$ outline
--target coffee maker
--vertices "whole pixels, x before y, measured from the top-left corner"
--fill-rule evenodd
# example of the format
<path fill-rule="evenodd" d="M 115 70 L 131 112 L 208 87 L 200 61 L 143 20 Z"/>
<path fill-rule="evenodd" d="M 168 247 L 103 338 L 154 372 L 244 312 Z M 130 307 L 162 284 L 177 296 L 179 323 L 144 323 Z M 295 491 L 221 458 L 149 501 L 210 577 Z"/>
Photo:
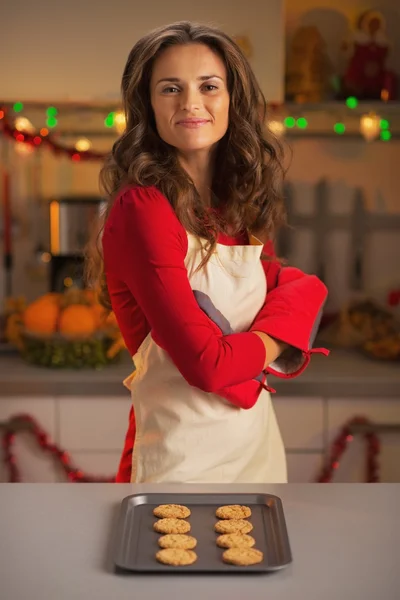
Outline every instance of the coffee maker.
<path fill-rule="evenodd" d="M 104 198 L 97 196 L 86 196 L 76 195 L 52 198 L 49 203 L 50 229 L 50 292 L 63 292 L 70 287 L 84 288 L 84 251 L 100 215 L 105 206 Z"/>

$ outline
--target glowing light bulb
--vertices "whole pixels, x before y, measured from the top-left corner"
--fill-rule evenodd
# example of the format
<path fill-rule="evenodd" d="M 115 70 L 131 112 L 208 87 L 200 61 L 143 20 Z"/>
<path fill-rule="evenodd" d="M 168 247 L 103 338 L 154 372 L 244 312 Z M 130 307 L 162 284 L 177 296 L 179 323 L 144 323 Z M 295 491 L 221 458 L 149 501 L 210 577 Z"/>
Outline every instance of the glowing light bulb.
<path fill-rule="evenodd" d="M 15 144 L 15 149 L 17 153 L 21 156 L 26 156 L 31 154 L 34 150 L 34 148 L 29 144 L 22 142 L 17 141 Z"/>
<path fill-rule="evenodd" d="M 115 113 L 114 120 L 114 125 L 118 133 L 121 134 L 125 131 L 126 125 L 126 119 L 125 114 L 121 111 L 119 111 Z"/>
<path fill-rule="evenodd" d="M 87 138 L 81 138 L 76 142 L 75 146 L 76 150 L 80 152 L 84 152 L 89 150 L 91 148 L 92 144 Z"/>
<path fill-rule="evenodd" d="M 285 132 L 285 126 L 282 121 L 275 120 L 271 120 L 268 125 L 271 132 L 278 137 L 282 136 Z"/>
<path fill-rule="evenodd" d="M 381 117 L 372 112 L 361 116 L 360 121 L 360 131 L 364 137 L 367 141 L 371 141 L 379 137 L 381 130 Z"/>
<path fill-rule="evenodd" d="M 28 118 L 24 117 L 20 116 L 22 117 L 17 117 L 15 121 L 15 128 L 19 131 L 31 133 L 35 133 L 35 129 L 33 125 Z"/>

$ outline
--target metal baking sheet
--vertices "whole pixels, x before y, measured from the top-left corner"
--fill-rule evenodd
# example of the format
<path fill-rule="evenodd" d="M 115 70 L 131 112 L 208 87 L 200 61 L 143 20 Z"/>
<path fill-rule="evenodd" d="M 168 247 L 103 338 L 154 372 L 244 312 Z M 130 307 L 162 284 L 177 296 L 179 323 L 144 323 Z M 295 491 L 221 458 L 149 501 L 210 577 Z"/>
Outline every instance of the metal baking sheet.
<path fill-rule="evenodd" d="M 124 571 L 160 573 L 174 572 L 195 573 L 262 573 L 279 570 L 291 563 L 292 557 L 282 503 L 278 496 L 266 494 L 161 494 L 155 493 L 130 495 L 122 501 L 115 541 L 114 560 L 116 568 Z M 175 567 L 161 564 L 154 558 L 159 549 L 158 542 L 159 534 L 153 530 L 153 524 L 157 519 L 153 514 L 153 509 L 160 504 L 179 504 L 188 506 L 192 513 L 188 520 L 191 524 L 191 534 L 197 539 L 196 553 L 199 559 L 191 566 Z M 216 508 L 232 504 L 248 505 L 253 510 L 250 520 L 254 528 L 250 534 L 256 539 L 255 547 L 264 553 L 263 563 L 245 567 L 239 567 L 227 564 L 222 561 L 223 550 L 216 545 L 217 534 L 214 529 L 214 525 L 218 520 L 215 515 Z"/>

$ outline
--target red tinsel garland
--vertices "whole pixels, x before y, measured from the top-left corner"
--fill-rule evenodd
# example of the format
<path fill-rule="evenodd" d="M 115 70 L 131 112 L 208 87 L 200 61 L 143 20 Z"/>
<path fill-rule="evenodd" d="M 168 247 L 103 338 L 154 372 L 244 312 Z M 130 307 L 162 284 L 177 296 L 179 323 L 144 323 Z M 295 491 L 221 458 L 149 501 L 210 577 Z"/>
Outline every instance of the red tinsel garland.
<path fill-rule="evenodd" d="M 21 482 L 20 474 L 12 447 L 15 440 L 16 432 L 24 430 L 30 431 L 43 451 L 50 453 L 65 473 L 69 481 L 75 483 L 91 482 L 96 483 L 106 483 L 115 482 L 115 477 L 100 477 L 89 475 L 74 466 L 68 453 L 51 442 L 47 435 L 30 415 L 21 414 L 10 419 L 7 423 L 3 424 L 4 432 L 2 442 L 4 453 L 4 462 L 8 470 L 10 483 Z M 326 465 L 322 470 L 316 481 L 322 483 L 332 482 L 333 472 L 339 468 L 340 460 L 348 445 L 353 439 L 351 429 L 353 425 L 370 423 L 365 417 L 355 417 L 344 426 L 332 444 L 331 453 Z M 377 459 L 380 452 L 380 443 L 376 434 L 367 431 L 364 435 L 367 443 L 366 482 L 370 483 L 379 482 L 379 469 Z"/>
<path fill-rule="evenodd" d="M 316 482 L 324 483 L 328 483 L 332 481 L 334 471 L 339 468 L 341 458 L 347 448 L 348 444 L 352 442 L 354 438 L 351 432 L 354 425 L 365 425 L 370 424 L 369 420 L 363 417 L 355 417 L 348 422 L 342 429 L 333 442 L 330 455 L 326 465 L 323 468 Z M 367 445 L 366 466 L 366 477 L 365 481 L 368 483 L 375 483 L 379 481 L 379 468 L 377 458 L 380 452 L 380 442 L 376 434 L 369 432 L 363 434 Z"/>
<path fill-rule="evenodd" d="M 102 153 L 88 150 L 86 151 L 79 151 L 72 147 L 65 146 L 59 143 L 50 135 L 43 136 L 40 132 L 33 133 L 23 132 L 18 130 L 10 124 L 6 116 L 6 109 L 0 106 L 0 131 L 8 138 L 18 142 L 26 144 L 34 148 L 47 147 L 57 155 L 65 155 L 75 162 L 84 161 L 89 161 L 102 160 L 106 157 L 107 153 Z"/>
<path fill-rule="evenodd" d="M 86 474 L 81 470 L 74 466 L 68 453 L 50 441 L 49 437 L 31 416 L 22 414 L 10 419 L 4 426 L 5 430 L 3 437 L 2 443 L 4 451 L 4 461 L 9 473 L 9 483 L 21 482 L 20 474 L 12 447 L 15 440 L 16 431 L 28 430 L 34 436 L 38 444 L 43 451 L 52 455 L 58 465 L 62 468 L 70 482 L 75 483 L 83 483 L 87 482 L 100 483 L 106 483 L 115 482 L 115 476 L 111 477 L 97 477 Z"/>

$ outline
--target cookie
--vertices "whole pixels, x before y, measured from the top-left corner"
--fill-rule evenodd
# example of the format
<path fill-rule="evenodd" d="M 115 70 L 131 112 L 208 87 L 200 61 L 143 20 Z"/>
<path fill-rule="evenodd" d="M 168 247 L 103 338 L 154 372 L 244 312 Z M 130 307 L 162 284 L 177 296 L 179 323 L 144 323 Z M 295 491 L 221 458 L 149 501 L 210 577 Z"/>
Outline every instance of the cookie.
<path fill-rule="evenodd" d="M 224 534 L 219 536 L 216 541 L 217 545 L 222 548 L 250 548 L 255 545 L 255 541 L 253 537 L 245 534 L 239 534 L 236 533 L 232 534 Z"/>
<path fill-rule="evenodd" d="M 257 549 L 251 548 L 231 548 L 224 551 L 222 556 L 223 562 L 237 566 L 248 566 L 260 563 L 263 559 L 263 553 Z"/>
<path fill-rule="evenodd" d="M 250 517 L 252 513 L 250 508 L 246 506 L 236 505 L 230 505 L 224 506 L 218 508 L 216 512 L 217 518 L 222 519 L 244 519 Z"/>
<path fill-rule="evenodd" d="M 167 504 L 165 505 L 161 505 L 155 508 L 153 511 L 154 516 L 161 518 L 171 518 L 184 519 L 188 518 L 191 514 L 190 509 L 185 506 L 173 504 Z"/>
<path fill-rule="evenodd" d="M 172 518 L 166 518 L 158 520 L 154 523 L 153 527 L 156 532 L 164 534 L 183 534 L 187 533 L 191 530 L 191 526 L 189 522 L 180 519 Z"/>
<path fill-rule="evenodd" d="M 183 534 L 168 534 L 159 538 L 158 543 L 161 548 L 166 549 L 170 548 L 190 550 L 194 549 L 197 545 L 197 541 L 194 537 Z"/>
<path fill-rule="evenodd" d="M 247 534 L 253 530 L 253 525 L 248 521 L 240 519 L 235 520 L 222 520 L 217 522 L 214 527 L 215 531 L 220 534 L 227 534 L 236 533 Z"/>
<path fill-rule="evenodd" d="M 163 549 L 157 552 L 156 557 L 157 561 L 164 564 L 174 566 L 184 566 L 193 564 L 197 560 L 197 556 L 195 552 L 191 550 L 180 549 L 176 548 L 169 548 L 167 549 Z"/>

